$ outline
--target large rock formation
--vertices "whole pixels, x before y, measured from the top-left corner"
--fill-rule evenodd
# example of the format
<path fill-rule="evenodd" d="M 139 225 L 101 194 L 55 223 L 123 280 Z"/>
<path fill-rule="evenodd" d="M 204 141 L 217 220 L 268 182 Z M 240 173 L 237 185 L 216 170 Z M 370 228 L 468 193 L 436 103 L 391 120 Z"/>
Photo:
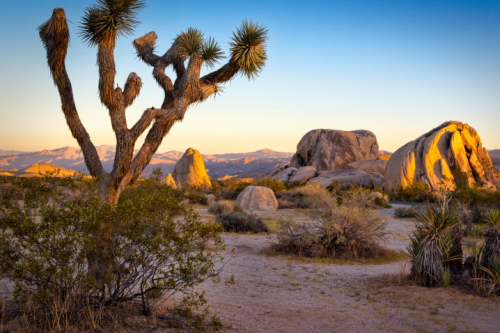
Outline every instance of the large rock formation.
<path fill-rule="evenodd" d="M 240 193 L 237 198 L 236 203 L 240 205 L 248 211 L 276 211 L 278 207 L 278 203 L 276 198 L 273 192 L 270 188 L 258 186 L 249 186 Z"/>
<path fill-rule="evenodd" d="M 386 166 L 388 162 L 388 160 L 378 159 L 380 160 L 359 160 L 348 164 L 347 168 L 350 169 L 355 169 L 360 170 L 371 173 L 377 172 L 376 173 L 384 174 Z"/>
<path fill-rule="evenodd" d="M 479 181 L 482 185 L 494 186 L 495 180 L 493 165 L 486 149 L 482 147 L 481 139 L 476 131 L 468 125 L 457 121 L 449 121 L 399 148 L 391 157 L 385 169 L 386 191 L 397 191 L 399 186 L 406 187 L 417 181 L 427 184 L 434 190 L 443 188 L 452 190 L 456 188 L 455 176 L 460 172 L 465 174 L 470 186 Z"/>
<path fill-rule="evenodd" d="M 188 148 L 180 160 L 176 164 L 172 176 L 176 184 L 181 187 L 188 185 L 193 186 L 212 186 L 208 175 L 206 171 L 202 155 L 196 150 L 192 148 Z"/>
<path fill-rule="evenodd" d="M 365 130 L 347 131 L 324 129 L 317 129 L 309 132 L 303 136 L 297 146 L 297 151 L 291 160 L 290 165 L 298 167 L 307 166 L 312 166 L 318 171 L 327 171 L 339 169 L 347 169 L 348 164 L 358 160 L 363 160 L 370 159 L 374 160 L 378 159 L 379 153 L 378 143 L 376 137 L 372 132 Z"/>
<path fill-rule="evenodd" d="M 330 186 L 335 180 L 341 188 L 346 188 L 352 185 L 357 185 L 372 188 L 379 186 L 384 187 L 384 180 L 381 174 L 376 173 L 370 174 L 366 172 L 361 170 L 349 169 L 343 169 L 339 170 L 335 170 L 322 173 L 317 177 L 313 178 L 308 181 L 308 184 L 319 182 L 322 187 L 326 187 Z"/>

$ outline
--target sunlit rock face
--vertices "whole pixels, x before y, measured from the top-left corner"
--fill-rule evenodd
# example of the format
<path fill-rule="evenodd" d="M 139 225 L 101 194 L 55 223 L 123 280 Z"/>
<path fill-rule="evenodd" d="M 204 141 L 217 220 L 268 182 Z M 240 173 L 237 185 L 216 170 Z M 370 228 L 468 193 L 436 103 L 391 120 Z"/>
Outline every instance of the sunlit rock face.
<path fill-rule="evenodd" d="M 379 149 L 376 137 L 372 132 L 366 130 L 346 131 L 327 129 L 319 129 L 311 131 L 304 135 L 298 144 L 296 153 L 291 160 L 290 165 L 298 167 L 308 166 L 312 166 L 318 171 L 328 171 L 340 169 L 347 169 L 348 164 L 360 160 L 374 160 L 378 159 L 379 153 Z"/>
<path fill-rule="evenodd" d="M 178 187 L 183 187 L 187 185 L 194 186 L 206 186 L 211 187 L 211 182 L 209 177 L 206 171 L 203 158 L 201 154 L 196 150 L 192 148 L 188 148 L 184 154 L 181 158 L 176 164 L 173 172 L 172 177 Z"/>
<path fill-rule="evenodd" d="M 457 186 L 455 177 L 461 173 L 465 174 L 467 183 L 471 186 L 477 183 L 487 187 L 495 187 L 496 180 L 493 170 L 493 165 L 487 150 L 483 146 L 479 135 L 475 129 L 466 124 L 456 121 L 449 121 L 399 148 L 391 157 L 387 164 L 385 171 L 385 190 L 395 192 L 400 187 L 406 187 L 417 181 L 427 184 L 434 190 L 444 189 L 453 190 Z"/>

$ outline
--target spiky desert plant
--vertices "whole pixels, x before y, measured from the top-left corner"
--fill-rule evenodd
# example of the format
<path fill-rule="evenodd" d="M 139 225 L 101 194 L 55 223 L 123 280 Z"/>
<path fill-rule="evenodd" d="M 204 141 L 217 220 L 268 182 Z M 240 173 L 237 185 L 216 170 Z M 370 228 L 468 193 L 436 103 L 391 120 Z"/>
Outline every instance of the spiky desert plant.
<path fill-rule="evenodd" d="M 471 223 L 480 223 L 482 219 L 481 216 L 480 208 L 479 206 L 481 202 L 485 200 L 486 196 L 486 190 L 482 187 L 476 184 L 474 186 L 468 187 L 460 192 L 459 198 L 466 202 L 469 207 L 471 211 Z"/>
<path fill-rule="evenodd" d="M 484 247 L 481 265 L 485 268 L 489 269 L 493 267 L 494 262 L 500 260 L 500 213 L 498 209 L 490 209 L 483 214 L 483 220 L 489 227 L 486 232 L 486 236 L 487 238 Z"/>
<path fill-rule="evenodd" d="M 243 73 L 249 78 L 253 78 L 261 72 L 267 59 L 266 41 L 268 32 L 266 28 L 254 22 L 245 20 L 237 31 L 233 33 L 232 42 L 230 42 L 232 57 L 237 64 L 243 68 Z"/>
<path fill-rule="evenodd" d="M 205 38 L 203 33 L 198 29 L 190 28 L 177 35 L 171 47 L 162 55 L 155 54 L 157 33 L 151 32 L 134 40 L 133 45 L 139 58 L 153 69 L 153 76 L 165 93 L 161 108 L 147 108 L 134 126 L 128 127 L 125 111 L 132 104 L 139 94 L 142 86 L 142 79 L 135 73 L 130 73 L 122 89 L 115 84 L 116 73 L 114 51 L 117 37 L 133 34 L 134 28 L 139 24 L 138 13 L 145 5 L 145 0 L 97 0 L 96 4 L 87 8 L 81 23 L 80 37 L 91 46 L 97 46 L 97 65 L 99 69 L 99 96 L 102 103 L 109 111 L 112 126 L 116 139 L 116 153 L 112 171 L 108 173 L 104 170 L 96 149 L 80 119 L 75 105 L 71 83 L 66 71 L 65 62 L 70 36 L 65 13 L 62 8 L 54 9 L 52 17 L 39 27 L 39 34 L 47 53 L 47 60 L 54 82 L 58 89 L 62 103 L 62 109 L 72 134 L 82 149 L 86 167 L 91 175 L 101 181 L 101 194 L 106 201 L 115 205 L 122 191 L 137 180 L 174 124 L 183 119 L 186 112 L 191 105 L 202 102 L 223 91 L 223 84 L 234 78 L 238 73 L 250 78 L 255 78 L 262 70 L 267 59 L 266 48 L 268 33 L 266 28 L 254 22 L 244 21 L 231 38 L 229 61 L 220 68 L 202 77 L 200 73 L 203 65 L 212 68 L 222 59 L 223 53 L 218 43 L 212 38 Z M 135 141 L 149 128 L 146 138 L 139 152 L 134 156 Z M 173 81 L 166 73 L 166 69 L 172 65 L 177 78 Z"/>
<path fill-rule="evenodd" d="M 416 225 L 416 229 L 410 237 L 410 244 L 406 249 L 411 258 L 412 263 L 411 274 L 414 279 L 419 283 L 426 286 L 435 286 L 442 285 L 446 267 L 444 263 L 453 259 L 453 255 L 456 245 L 454 245 L 456 238 L 452 230 L 458 225 L 458 220 L 456 214 L 448 208 L 447 203 L 437 206 L 428 206 L 426 212 L 417 216 L 418 221 Z"/>

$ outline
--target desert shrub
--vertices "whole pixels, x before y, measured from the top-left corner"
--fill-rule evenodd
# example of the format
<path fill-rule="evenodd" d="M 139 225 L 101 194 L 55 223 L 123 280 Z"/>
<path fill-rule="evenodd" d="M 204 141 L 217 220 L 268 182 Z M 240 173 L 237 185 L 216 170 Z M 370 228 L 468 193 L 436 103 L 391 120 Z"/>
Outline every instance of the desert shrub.
<path fill-rule="evenodd" d="M 244 189 L 252 184 L 252 182 L 236 179 L 230 179 L 226 180 L 218 180 L 212 181 L 212 190 L 216 197 L 227 200 L 235 200 L 238 196 Z"/>
<path fill-rule="evenodd" d="M 287 199 L 283 198 L 279 198 L 277 199 L 278 203 L 278 209 L 291 209 L 296 208 L 296 205 L 294 201 Z"/>
<path fill-rule="evenodd" d="M 283 191 L 275 192 L 275 195 L 278 201 L 278 209 L 292 208 L 305 209 L 310 207 L 310 203 L 307 198 L 306 194 L 308 186 L 304 186 L 294 188 L 287 191 Z"/>
<path fill-rule="evenodd" d="M 247 232 L 253 233 L 268 232 L 269 230 L 267 226 L 263 220 L 255 214 L 232 211 L 233 212 L 224 213 L 216 215 L 215 222 L 221 224 L 225 231 L 230 232 L 249 233 Z"/>
<path fill-rule="evenodd" d="M 458 235 L 456 235 L 457 227 L 459 223 L 455 212 L 448 207 L 448 202 L 445 198 L 440 205 L 430 205 L 426 207 L 427 211 L 425 213 L 417 215 L 418 221 L 416 225 L 416 229 L 410 237 L 410 244 L 406 249 L 411 258 L 412 267 L 411 270 L 411 276 L 420 284 L 427 286 L 441 286 L 446 284 L 447 275 L 450 273 L 449 268 L 449 264 L 458 259 L 461 263 L 462 258 L 455 258 L 457 251 L 461 251 L 461 245 L 456 242 Z"/>
<path fill-rule="evenodd" d="M 280 191 L 285 191 L 287 188 L 285 184 L 285 182 L 274 180 L 271 178 L 265 178 L 267 177 L 259 179 L 255 182 L 254 186 L 261 186 L 270 188 L 275 194 Z"/>
<path fill-rule="evenodd" d="M 233 212 L 238 212 L 243 213 L 245 212 L 245 208 L 242 206 L 238 204 L 234 203 L 232 209 Z"/>
<path fill-rule="evenodd" d="M 223 243 L 219 235 L 221 228 L 217 224 L 203 223 L 191 207 L 180 204 L 184 197 L 181 193 L 150 179 L 124 190 L 116 207 L 103 202 L 98 194 L 98 185 L 92 181 L 73 182 L 70 187 L 72 195 L 67 194 L 68 187 L 55 186 L 49 182 L 40 182 L 35 186 L 27 188 L 23 202 L 7 197 L 1 197 L 0 205 L 0 279 L 8 279 L 16 285 L 12 295 L 15 307 L 33 309 L 28 312 L 33 320 L 63 316 L 68 323 L 75 323 L 90 310 L 109 309 L 128 302 L 138 302 L 144 314 L 152 313 L 159 301 L 177 293 L 185 294 L 187 298 L 197 299 L 199 304 L 204 302 L 203 297 L 197 297 L 193 287 L 210 278 L 217 280 L 220 270 L 214 265 L 222 259 L 218 252 L 206 248 L 207 242 L 213 243 L 216 249 L 223 249 Z M 39 331 L 49 330 L 50 319 L 37 323 Z M 55 312 L 54 303 L 64 307 L 62 312 Z"/>
<path fill-rule="evenodd" d="M 382 238 L 387 221 L 380 215 L 372 210 L 373 206 L 370 201 L 369 194 L 359 189 L 344 194 L 341 205 L 338 204 L 338 198 L 327 191 L 317 186 L 308 186 L 302 189 L 306 196 L 310 206 L 309 214 L 314 222 L 301 223 L 291 220 L 283 221 L 280 225 L 277 237 L 277 241 L 274 245 L 275 250 L 282 253 L 292 253 L 300 256 L 350 259 L 363 257 L 368 258 L 383 256 L 386 252 L 376 242 Z"/>
<path fill-rule="evenodd" d="M 393 195 L 393 198 L 396 200 L 412 202 L 427 202 L 425 201 L 431 202 L 435 201 L 433 194 L 429 185 L 418 181 L 414 181 L 410 186 L 404 187 L 400 186 L 396 195 Z"/>
<path fill-rule="evenodd" d="M 190 190 L 183 193 L 184 194 L 184 198 L 189 200 L 189 203 L 194 204 L 198 204 L 205 205 L 207 204 L 206 199 L 206 194 L 202 192 L 196 192 L 192 190 L 194 189 L 190 189 Z"/>
<path fill-rule="evenodd" d="M 394 209 L 394 213 L 395 217 L 402 218 L 413 218 L 417 217 L 418 211 L 417 212 L 417 207 L 408 207 L 402 206 Z"/>
<path fill-rule="evenodd" d="M 373 199 L 373 203 L 378 207 L 386 208 L 390 208 L 392 207 L 384 197 L 378 198 L 380 197 L 376 197 Z"/>
<path fill-rule="evenodd" d="M 216 201 L 210 204 L 208 208 L 208 212 L 215 215 L 217 214 L 226 213 L 232 211 L 232 203 L 229 201 L 224 200 L 222 201 Z"/>

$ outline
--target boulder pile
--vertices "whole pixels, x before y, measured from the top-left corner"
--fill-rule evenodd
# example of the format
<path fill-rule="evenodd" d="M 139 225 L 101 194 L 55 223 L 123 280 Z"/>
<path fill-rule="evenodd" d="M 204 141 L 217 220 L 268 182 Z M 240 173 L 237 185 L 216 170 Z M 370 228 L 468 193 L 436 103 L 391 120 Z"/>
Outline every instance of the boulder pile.
<path fill-rule="evenodd" d="M 466 124 L 456 121 L 449 121 L 399 148 L 391 157 L 384 172 L 386 191 L 396 192 L 400 186 L 405 188 L 415 182 L 421 182 L 429 185 L 432 190 L 446 189 L 451 190 L 456 188 L 456 177 L 460 174 L 465 175 L 468 185 L 472 186 L 477 183 L 487 187 L 495 187 L 496 181 L 492 162 L 487 150 L 483 148 L 480 136 L 475 129 Z"/>

